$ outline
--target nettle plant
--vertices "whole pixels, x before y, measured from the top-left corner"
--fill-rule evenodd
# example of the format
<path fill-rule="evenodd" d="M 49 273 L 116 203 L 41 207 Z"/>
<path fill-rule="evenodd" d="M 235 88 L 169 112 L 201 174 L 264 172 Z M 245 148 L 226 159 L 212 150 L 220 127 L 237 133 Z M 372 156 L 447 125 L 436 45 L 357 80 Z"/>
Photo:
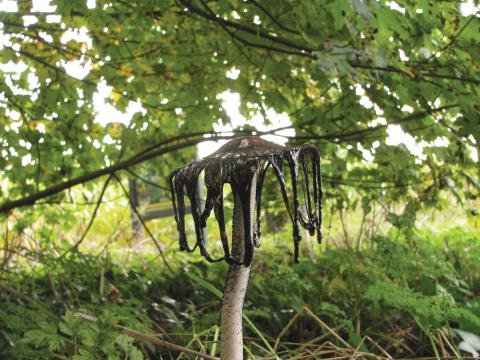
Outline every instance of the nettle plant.
<path fill-rule="evenodd" d="M 300 226 L 306 229 L 313 237 L 316 231 L 318 242 L 321 242 L 322 194 L 320 157 L 316 148 L 308 144 L 295 148 L 279 145 L 254 136 L 236 138 L 228 142 L 213 154 L 176 170 L 171 173 L 169 177 L 178 231 L 180 236 L 180 250 L 193 253 L 198 247 L 202 256 L 210 262 L 226 261 L 230 266 L 226 281 L 222 305 L 220 330 L 221 344 L 221 359 L 237 360 L 243 358 L 242 315 L 244 298 L 248 283 L 253 258 L 254 248 L 260 246 L 261 210 L 261 197 L 264 179 L 269 168 L 271 168 L 279 182 L 286 209 L 293 225 L 294 257 L 297 263 L 299 258 Z M 224 255 L 216 259 L 212 257 L 207 249 L 203 230 L 213 209 L 218 224 Z M 223 188 L 226 183 L 230 184 L 234 200 L 231 251 L 226 229 L 224 213 Z M 190 246 L 187 240 L 185 221 L 185 194 L 190 202 L 196 237 L 194 245 Z M 207 193 L 203 212 L 200 207 L 197 181 L 203 171 Z M 287 191 L 287 170 L 291 183 L 291 194 Z M 304 201 L 301 207 L 300 198 Z"/>

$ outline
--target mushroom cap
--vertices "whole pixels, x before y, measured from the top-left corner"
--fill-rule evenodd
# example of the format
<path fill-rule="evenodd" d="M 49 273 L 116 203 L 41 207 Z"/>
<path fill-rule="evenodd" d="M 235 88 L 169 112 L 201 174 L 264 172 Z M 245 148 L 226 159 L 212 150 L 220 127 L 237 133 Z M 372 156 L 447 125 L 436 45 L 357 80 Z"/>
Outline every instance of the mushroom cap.
<path fill-rule="evenodd" d="M 298 261 L 298 244 L 300 240 L 299 223 L 313 235 L 316 230 L 320 242 L 321 210 L 321 196 L 322 198 L 320 160 L 317 148 L 308 144 L 295 148 L 276 144 L 256 136 L 245 136 L 232 139 L 211 155 L 173 171 L 169 177 L 177 227 L 180 237 L 180 249 L 191 253 L 198 245 L 203 256 L 210 261 L 215 261 L 208 253 L 202 231 L 213 208 L 218 222 L 225 256 L 219 259 L 232 263 L 250 265 L 253 254 L 253 245 L 259 247 L 260 227 L 260 206 L 263 183 L 266 170 L 271 166 L 280 184 L 284 201 L 293 226 L 293 235 L 295 246 L 295 260 Z M 243 212 L 245 239 L 245 254 L 242 260 L 231 258 L 223 214 L 223 186 L 227 182 L 240 199 Z M 186 238 L 184 217 L 185 213 L 184 193 L 190 200 L 197 240 L 193 248 L 189 247 Z M 198 177 L 203 170 L 207 194 L 204 211 L 200 210 L 197 189 Z M 305 199 L 306 215 L 300 212 L 298 193 L 298 184 L 299 174 L 306 189 Z M 251 223 L 251 188 L 253 177 L 257 176 L 255 195 L 256 223 Z M 289 169 L 293 195 L 290 201 L 285 180 L 284 163 Z"/>
<path fill-rule="evenodd" d="M 271 142 L 257 136 L 244 136 L 242 137 L 234 138 L 223 145 L 215 152 L 204 158 L 207 159 L 233 155 L 236 156 L 254 156 L 252 157 L 265 156 L 274 153 L 285 151 L 288 147 Z"/>
<path fill-rule="evenodd" d="M 280 145 L 257 136 L 241 136 L 228 141 L 215 152 L 197 161 L 203 163 L 208 163 L 213 160 L 221 158 L 227 160 L 241 159 L 264 160 L 270 156 L 279 155 L 284 155 L 288 153 L 294 153 L 303 154 L 309 152 L 317 152 L 317 149 L 313 146 L 309 144 L 305 144 L 300 147 L 296 148 L 288 146 Z"/>

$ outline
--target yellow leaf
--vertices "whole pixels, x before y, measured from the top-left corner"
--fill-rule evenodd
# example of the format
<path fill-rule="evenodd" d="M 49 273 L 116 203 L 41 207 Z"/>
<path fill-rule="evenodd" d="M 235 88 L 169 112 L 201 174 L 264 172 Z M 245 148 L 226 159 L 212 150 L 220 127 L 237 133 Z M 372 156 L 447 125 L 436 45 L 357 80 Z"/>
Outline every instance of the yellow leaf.
<path fill-rule="evenodd" d="M 123 130 L 125 126 L 121 123 L 117 122 L 111 122 L 106 125 L 108 135 L 114 139 L 118 139 L 121 138 Z"/>
<path fill-rule="evenodd" d="M 121 96 L 122 96 L 120 92 L 116 91 L 112 91 L 110 95 L 114 102 L 114 103 L 118 103 L 119 99 L 120 101 Z"/>

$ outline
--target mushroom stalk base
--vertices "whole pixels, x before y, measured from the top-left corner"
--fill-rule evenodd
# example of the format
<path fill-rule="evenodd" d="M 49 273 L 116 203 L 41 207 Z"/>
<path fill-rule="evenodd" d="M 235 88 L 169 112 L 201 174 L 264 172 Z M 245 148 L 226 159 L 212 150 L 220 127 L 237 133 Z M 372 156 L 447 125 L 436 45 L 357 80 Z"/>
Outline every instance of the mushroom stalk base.
<path fill-rule="evenodd" d="M 243 360 L 243 346 L 242 323 L 244 298 L 247 289 L 251 266 L 235 265 L 230 266 L 227 277 L 222 305 L 220 326 L 221 360 Z M 238 194 L 234 192 L 234 209 L 232 229 L 232 255 L 237 259 L 242 259 L 244 251 L 244 238 L 245 234 L 244 225 L 244 221 L 241 201 Z M 250 199 L 250 214 L 254 214 L 255 201 L 256 175 L 254 177 L 251 184 Z M 253 217 L 250 223 L 253 224 Z M 251 227 L 249 231 L 254 231 Z"/>
<path fill-rule="evenodd" d="M 221 350 L 221 360 L 243 360 L 243 346 L 242 323 L 243 306 L 245 294 L 247 289 L 250 271 L 250 267 L 246 267 L 239 265 L 232 265 L 229 270 L 227 278 L 222 306 L 220 330 Z"/>

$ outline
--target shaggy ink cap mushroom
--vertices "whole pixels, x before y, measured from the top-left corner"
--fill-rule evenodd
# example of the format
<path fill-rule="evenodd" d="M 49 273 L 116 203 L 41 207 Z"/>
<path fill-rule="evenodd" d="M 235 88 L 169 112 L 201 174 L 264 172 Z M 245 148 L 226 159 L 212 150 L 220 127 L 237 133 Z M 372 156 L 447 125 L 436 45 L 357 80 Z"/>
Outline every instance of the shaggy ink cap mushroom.
<path fill-rule="evenodd" d="M 309 231 L 310 236 L 317 232 L 318 243 L 321 241 L 322 199 L 321 169 L 319 153 L 314 146 L 307 144 L 297 147 L 282 146 L 255 136 L 248 136 L 232 139 L 211 155 L 171 172 L 169 178 L 176 221 L 180 239 L 180 247 L 182 251 L 192 252 L 198 247 L 202 255 L 211 263 L 224 260 L 228 263 L 249 266 L 252 260 L 254 247 L 259 247 L 260 229 L 261 222 L 260 211 L 262 187 L 267 170 L 271 167 L 279 182 L 286 209 L 293 226 L 294 256 L 296 263 L 299 258 L 300 225 Z M 225 224 L 223 202 L 223 187 L 224 183 L 230 183 L 233 192 L 238 194 L 242 206 L 245 234 L 243 259 L 236 259 L 231 255 Z M 224 256 L 214 260 L 207 250 L 202 228 L 205 227 L 212 210 L 218 223 Z M 195 246 L 190 247 L 187 241 L 185 226 L 185 193 L 190 201 L 196 236 Z M 204 209 L 201 213 L 198 200 L 197 179 L 203 170 L 207 192 Z M 252 178 L 257 175 L 255 198 L 256 208 L 255 224 L 250 224 L 252 217 L 250 203 L 250 197 Z M 289 171 L 292 195 L 289 199 L 285 177 L 285 171 Z M 299 190 L 303 190 L 305 203 L 301 212 L 299 201 Z M 253 226 L 253 232 L 249 230 Z"/>

